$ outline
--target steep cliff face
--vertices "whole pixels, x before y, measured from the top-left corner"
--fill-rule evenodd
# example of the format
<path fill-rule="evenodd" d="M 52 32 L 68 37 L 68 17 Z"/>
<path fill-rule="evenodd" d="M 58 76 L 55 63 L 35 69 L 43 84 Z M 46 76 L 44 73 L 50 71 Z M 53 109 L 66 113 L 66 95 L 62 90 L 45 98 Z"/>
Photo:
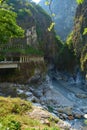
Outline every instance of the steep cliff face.
<path fill-rule="evenodd" d="M 74 27 L 73 34 L 73 43 L 77 56 L 80 56 L 81 54 L 81 50 L 82 52 L 83 47 L 87 42 L 87 35 L 83 35 L 84 29 L 85 28 L 87 27 L 87 1 L 85 0 L 82 5 L 81 3 L 77 8 L 75 19 Z"/>
<path fill-rule="evenodd" d="M 17 21 L 20 26 L 25 30 L 25 34 L 24 38 L 19 39 L 10 39 L 9 43 L 0 46 L 0 52 L 2 55 L 1 59 L 0 59 L 2 62 L 7 60 L 8 61 L 12 62 L 13 61 L 17 62 L 17 63 L 20 62 L 19 57 L 20 56 L 24 56 L 23 61 L 25 61 L 18 64 L 20 64 L 20 67 L 17 69 L 6 69 L 0 70 L 0 81 L 6 81 L 13 82 L 24 83 L 29 82 L 27 81 L 31 79 L 33 80 L 35 79 L 36 81 L 34 82 L 42 81 L 43 78 L 46 73 L 46 64 L 47 62 L 43 61 L 38 61 L 38 56 L 40 59 L 40 55 L 43 59 L 47 59 L 47 60 L 49 64 L 50 63 L 53 62 L 54 59 L 56 55 L 58 45 L 56 44 L 58 43 L 60 44 L 61 42 L 57 40 L 56 35 L 53 28 L 51 31 L 48 31 L 48 28 L 52 22 L 51 17 L 38 5 L 32 2 L 28 2 L 28 0 L 8 0 L 8 4 L 12 6 L 14 11 L 17 13 Z M 30 61 L 28 63 L 25 57 L 29 57 L 27 56 L 36 57 L 35 60 L 36 61 Z M 39 70 L 39 74 L 35 72 L 38 70 Z"/>
<path fill-rule="evenodd" d="M 72 40 L 73 38 L 72 42 L 73 40 L 73 46 L 77 57 L 80 58 L 82 69 L 86 71 L 87 65 L 86 66 L 87 60 L 87 34 L 84 35 L 83 32 L 84 34 L 84 29 L 87 28 L 87 0 L 84 0 L 84 2 L 82 4 L 78 5 L 75 18 L 75 22 L 74 26 L 73 35 Z"/>
<path fill-rule="evenodd" d="M 52 11 L 55 15 L 54 20 L 56 24 L 55 27 L 55 29 L 57 33 L 62 39 L 63 40 L 65 40 L 67 36 L 71 31 L 72 30 L 74 17 L 77 5 L 75 1 L 76 0 L 71 1 L 73 0 L 60 0 L 62 1 L 57 0 L 53 0 L 53 2 L 51 6 Z M 45 0 L 41 0 L 40 5 L 45 9 L 48 11 L 49 11 L 48 7 L 44 4 L 45 2 Z"/>
<path fill-rule="evenodd" d="M 43 51 L 45 57 L 49 57 L 50 58 L 54 57 L 55 53 L 56 44 L 55 44 L 56 42 L 54 30 L 53 29 L 50 33 L 48 30 L 49 25 L 50 27 L 51 22 L 52 22 L 50 17 L 40 6 L 35 4 L 36 3 L 25 1 L 27 0 L 18 0 L 12 1 L 14 0 L 9 0 L 9 4 L 12 4 L 15 10 L 15 13 L 16 11 L 18 16 L 17 19 L 18 23 L 25 31 L 25 38 L 16 40 L 16 42 L 15 41 L 14 39 L 14 43 L 21 43 L 24 45 L 26 45 L 26 44 L 33 47 L 38 49 L 42 51 Z"/>

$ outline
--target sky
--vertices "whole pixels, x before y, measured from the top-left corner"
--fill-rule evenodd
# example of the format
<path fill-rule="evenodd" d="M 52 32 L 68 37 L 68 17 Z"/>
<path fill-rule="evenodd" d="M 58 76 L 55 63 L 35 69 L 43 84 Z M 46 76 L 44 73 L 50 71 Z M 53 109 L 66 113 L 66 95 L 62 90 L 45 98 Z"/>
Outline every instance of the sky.
<path fill-rule="evenodd" d="M 39 3 L 41 1 L 39 0 L 31 0 L 37 3 Z"/>

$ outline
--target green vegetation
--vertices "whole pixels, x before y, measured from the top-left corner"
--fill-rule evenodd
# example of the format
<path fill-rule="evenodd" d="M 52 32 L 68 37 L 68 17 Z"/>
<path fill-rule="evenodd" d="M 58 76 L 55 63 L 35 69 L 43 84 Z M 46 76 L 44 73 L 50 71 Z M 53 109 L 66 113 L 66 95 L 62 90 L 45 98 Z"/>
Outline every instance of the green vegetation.
<path fill-rule="evenodd" d="M 69 48 L 71 49 L 73 45 L 73 41 L 72 36 L 73 38 L 73 32 L 71 32 L 68 36 L 66 42 Z"/>
<path fill-rule="evenodd" d="M 47 106 L 49 112 L 53 112 L 53 107 L 49 106 Z"/>
<path fill-rule="evenodd" d="M 21 130 L 21 126 L 22 120 L 21 118 L 26 118 L 24 117 L 23 117 L 25 113 L 32 110 L 32 106 L 30 102 L 27 102 L 18 98 L 10 99 L 12 98 L 6 98 L 0 97 L 0 128 L 3 130 Z"/>
<path fill-rule="evenodd" d="M 80 61 L 81 65 L 81 69 L 84 71 L 86 71 L 87 69 L 87 45 L 85 45 L 82 50 L 81 55 Z"/>
<path fill-rule="evenodd" d="M 22 18 L 24 16 L 28 14 L 28 15 L 32 16 L 32 11 L 31 13 L 30 9 L 24 8 L 23 9 L 19 9 L 18 14 L 19 17 Z"/>
<path fill-rule="evenodd" d="M 23 37 L 24 31 L 22 28 L 17 25 L 16 18 L 17 16 L 15 12 L 11 11 L 11 9 L 9 9 L 9 7 L 6 3 L 2 1 L 0 4 L 0 43 L 5 43 L 9 41 L 11 37 L 12 38 Z"/>
<path fill-rule="evenodd" d="M 84 120 L 85 125 L 87 125 L 87 119 Z"/>
<path fill-rule="evenodd" d="M 83 0 L 77 0 L 75 1 L 79 4 L 81 4 L 85 1 Z"/>
<path fill-rule="evenodd" d="M 86 35 L 87 33 L 87 28 L 84 28 L 83 36 L 84 35 Z"/>
<path fill-rule="evenodd" d="M 57 63 L 56 62 L 58 69 L 62 70 L 66 70 L 71 71 L 73 70 L 76 63 L 76 58 L 72 49 L 68 47 L 68 45 L 66 43 L 61 45 L 63 46 L 61 47 L 57 56 L 57 61 L 56 59 Z"/>
<path fill-rule="evenodd" d="M 60 128 L 56 127 L 55 124 L 56 122 L 57 124 L 58 120 L 54 120 L 52 117 L 49 119 L 51 126 L 47 126 L 43 124 L 41 124 L 39 120 L 36 120 L 30 117 L 29 118 L 28 112 L 32 112 L 33 108 L 31 103 L 20 99 L 18 98 L 13 98 L 13 99 L 9 97 L 8 98 L 0 97 L 0 130 L 60 130 Z"/>
<path fill-rule="evenodd" d="M 24 54 L 28 55 L 28 54 L 32 55 L 36 55 L 43 56 L 44 55 L 42 51 L 33 47 L 29 46 L 27 46 L 23 48 L 14 48 L 16 47 L 5 48 L 1 50 L 1 53 L 5 55 L 5 54 L 10 53 L 17 54 L 15 53 Z M 2 58 L 2 57 L 1 56 L 1 58 Z"/>

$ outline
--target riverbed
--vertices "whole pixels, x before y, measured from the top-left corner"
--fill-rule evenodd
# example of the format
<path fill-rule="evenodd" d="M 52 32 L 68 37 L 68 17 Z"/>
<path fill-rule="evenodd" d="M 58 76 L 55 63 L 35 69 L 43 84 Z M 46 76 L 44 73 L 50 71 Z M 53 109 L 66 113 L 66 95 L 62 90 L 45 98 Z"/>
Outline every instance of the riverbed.
<path fill-rule="evenodd" d="M 45 109 L 51 112 L 52 114 L 53 115 L 58 117 L 64 121 L 65 122 L 71 125 L 71 126 L 70 130 L 72 130 L 72 128 L 75 130 L 87 130 L 87 120 L 86 122 L 87 114 L 87 85 L 80 82 L 72 82 L 72 81 L 62 77 L 60 75 L 54 76 L 54 73 L 53 76 L 48 75 L 46 76 L 46 80 L 40 84 L 36 85 L 27 84 L 22 85 L 18 84 L 6 83 L 0 83 L 0 95 L 5 96 L 18 97 L 25 98 L 25 99 L 30 101 L 33 102 L 34 105 L 43 107 L 43 109 Z"/>
<path fill-rule="evenodd" d="M 76 116 L 73 120 L 69 120 L 67 121 L 71 124 L 72 128 L 75 128 L 77 130 L 87 130 L 85 121 L 86 119 L 84 117 L 87 112 L 87 90 L 85 85 L 77 84 L 73 83 L 75 84 L 71 84 L 71 83 L 60 80 L 53 80 L 52 83 L 53 89 L 54 89 L 63 95 L 63 97 L 61 97 L 62 106 L 66 105 L 67 106 L 71 107 L 72 109 L 71 113 L 69 114 L 73 115 L 78 114 L 76 115 L 81 115 L 81 117 L 82 118 L 78 119 L 79 117 L 76 118 Z"/>

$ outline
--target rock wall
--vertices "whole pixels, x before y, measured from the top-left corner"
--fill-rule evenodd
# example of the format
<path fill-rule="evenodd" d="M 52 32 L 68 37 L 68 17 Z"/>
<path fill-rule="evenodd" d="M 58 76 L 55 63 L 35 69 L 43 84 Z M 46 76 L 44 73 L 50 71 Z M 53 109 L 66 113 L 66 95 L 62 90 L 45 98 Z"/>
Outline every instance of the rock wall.
<path fill-rule="evenodd" d="M 62 1 L 57 0 L 53 0 L 52 4 L 51 5 L 52 14 L 53 12 L 55 15 L 53 18 L 54 22 L 56 23 L 55 25 L 55 29 L 57 33 L 61 38 L 61 39 L 65 41 L 67 37 L 67 36 L 71 31 L 73 27 L 74 21 L 74 17 L 76 10 L 77 4 L 75 0 L 60 0 Z M 50 14 L 49 8 L 46 4 L 45 6 L 45 0 L 41 0 L 40 5 Z"/>
<path fill-rule="evenodd" d="M 37 84 L 42 82 L 45 77 L 46 71 L 46 66 L 44 62 L 42 61 L 32 61 L 28 63 L 19 63 L 19 68 L 15 69 L 0 69 L 0 81 L 3 82 L 8 82 L 21 83 L 19 84 L 23 83 L 21 84 L 27 83 L 31 83 L 36 84 L 37 82 Z"/>
<path fill-rule="evenodd" d="M 13 43 L 16 44 L 22 43 L 24 45 L 28 44 L 29 45 L 33 47 L 37 48 L 42 51 L 44 52 L 44 56 L 48 57 L 49 58 L 53 58 L 55 54 L 56 46 L 56 41 L 54 29 L 53 30 L 49 32 L 48 29 L 48 28 L 50 25 L 52 21 L 50 16 L 38 5 L 32 2 L 29 2 L 25 0 L 21 1 L 22 0 L 18 0 L 12 1 L 14 0 L 9 0 L 9 4 L 11 4 L 12 3 L 14 7 L 15 11 L 17 14 L 18 15 L 17 20 L 18 24 L 25 30 L 25 37 L 21 39 L 19 39 L 13 40 Z"/>
<path fill-rule="evenodd" d="M 77 56 L 80 56 L 84 46 L 87 44 L 87 34 L 85 35 L 83 35 L 84 29 L 85 28 L 87 27 L 87 1 L 85 0 L 84 1 L 82 4 L 78 5 L 76 12 L 75 20 L 73 34 L 73 45 L 76 52 Z"/>
<path fill-rule="evenodd" d="M 78 5 L 76 12 L 75 21 L 74 26 L 72 39 L 73 43 L 73 47 L 76 55 L 78 59 L 80 64 L 81 64 L 81 67 L 84 72 L 87 72 L 87 32 L 84 36 L 84 29 L 87 28 L 87 0 L 84 0 L 84 2 L 82 4 Z"/>

